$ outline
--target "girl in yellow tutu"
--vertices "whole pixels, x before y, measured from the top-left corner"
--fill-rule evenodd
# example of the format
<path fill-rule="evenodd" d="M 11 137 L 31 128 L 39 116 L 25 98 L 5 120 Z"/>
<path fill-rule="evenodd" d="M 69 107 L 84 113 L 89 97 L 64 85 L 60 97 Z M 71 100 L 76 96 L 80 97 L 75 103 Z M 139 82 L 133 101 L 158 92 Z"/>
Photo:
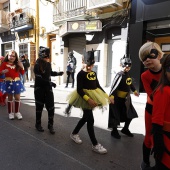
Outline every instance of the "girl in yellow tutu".
<path fill-rule="evenodd" d="M 77 90 L 73 91 L 68 97 L 70 107 L 72 104 L 73 106 L 78 108 L 82 108 L 83 112 L 83 116 L 79 121 L 77 125 L 70 136 L 77 144 L 81 144 L 83 142 L 82 141 L 79 136 L 78 133 L 85 123 L 87 122 L 87 130 L 92 143 L 92 150 L 98 153 L 103 154 L 107 153 L 107 151 L 102 145 L 97 142 L 94 131 L 94 119 L 92 110 L 96 107 L 101 107 L 106 105 L 110 102 L 107 101 L 109 101 L 113 103 L 113 99 L 108 97 L 108 96 L 105 92 L 101 87 L 99 83 L 97 78 L 97 74 L 93 71 L 92 70 L 93 67 L 95 62 L 94 59 L 94 52 L 93 50 L 91 51 L 85 52 L 83 60 L 84 68 L 78 73 L 77 78 Z"/>

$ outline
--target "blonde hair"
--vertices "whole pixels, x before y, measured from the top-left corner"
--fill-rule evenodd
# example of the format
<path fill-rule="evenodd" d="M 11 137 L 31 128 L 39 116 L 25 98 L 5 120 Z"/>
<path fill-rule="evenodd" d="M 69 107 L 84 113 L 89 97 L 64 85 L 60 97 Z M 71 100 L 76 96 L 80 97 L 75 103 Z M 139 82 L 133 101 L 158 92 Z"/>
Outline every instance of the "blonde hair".
<path fill-rule="evenodd" d="M 141 47 L 139 51 L 139 58 L 142 62 L 145 57 L 146 56 L 150 54 L 151 49 L 156 49 L 158 51 L 158 55 L 162 56 L 161 57 L 161 59 L 164 54 L 164 51 L 163 53 L 160 47 L 157 43 L 153 42 L 147 42 L 142 46 Z"/>

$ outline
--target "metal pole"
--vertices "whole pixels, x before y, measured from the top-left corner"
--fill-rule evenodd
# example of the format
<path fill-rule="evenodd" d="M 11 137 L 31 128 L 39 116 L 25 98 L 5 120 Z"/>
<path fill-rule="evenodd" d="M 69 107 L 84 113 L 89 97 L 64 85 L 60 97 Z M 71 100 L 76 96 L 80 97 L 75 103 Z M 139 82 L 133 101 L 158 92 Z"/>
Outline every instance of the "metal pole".
<path fill-rule="evenodd" d="M 36 0 L 36 60 L 38 58 L 39 44 L 39 0 Z"/>

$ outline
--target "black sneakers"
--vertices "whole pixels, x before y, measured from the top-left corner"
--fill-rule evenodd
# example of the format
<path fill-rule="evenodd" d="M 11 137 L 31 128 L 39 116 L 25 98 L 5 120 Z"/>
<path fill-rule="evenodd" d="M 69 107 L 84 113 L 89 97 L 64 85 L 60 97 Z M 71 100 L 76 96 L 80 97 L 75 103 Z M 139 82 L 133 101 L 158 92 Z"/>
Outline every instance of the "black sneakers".
<path fill-rule="evenodd" d="M 52 134 L 55 134 L 55 130 L 54 130 L 53 126 L 49 125 L 51 126 L 48 125 L 49 132 Z"/>
<path fill-rule="evenodd" d="M 121 137 L 119 134 L 118 130 L 117 129 L 113 129 L 111 132 L 111 136 L 112 136 L 117 139 L 120 139 Z"/>
<path fill-rule="evenodd" d="M 140 170 L 153 170 L 154 168 L 149 165 L 151 164 L 147 164 L 143 161 L 141 164 L 140 168 L 142 169 Z"/>
<path fill-rule="evenodd" d="M 130 137 L 131 137 L 135 136 L 128 130 L 130 129 L 125 129 L 124 127 L 121 131 L 121 133 L 122 133 Z"/>
<path fill-rule="evenodd" d="M 41 125 L 37 125 L 37 123 L 35 126 L 38 131 L 40 132 L 44 132 L 44 130 L 42 126 Z"/>

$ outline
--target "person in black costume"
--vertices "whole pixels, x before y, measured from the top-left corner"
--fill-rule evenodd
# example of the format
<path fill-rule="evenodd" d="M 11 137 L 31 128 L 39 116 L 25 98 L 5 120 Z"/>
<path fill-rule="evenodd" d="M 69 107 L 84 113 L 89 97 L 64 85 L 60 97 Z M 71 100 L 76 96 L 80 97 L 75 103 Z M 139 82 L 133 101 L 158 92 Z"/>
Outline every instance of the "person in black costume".
<path fill-rule="evenodd" d="M 73 52 L 69 52 L 69 54 L 68 59 L 66 73 L 67 71 L 67 80 L 65 88 L 67 88 L 69 83 L 70 75 L 72 79 L 72 88 L 74 88 L 74 83 L 75 79 L 74 76 L 76 67 L 77 61 L 73 54 Z"/>
<path fill-rule="evenodd" d="M 39 57 L 36 61 L 34 68 L 35 80 L 34 88 L 34 92 L 36 108 L 36 122 L 35 126 L 38 131 L 43 132 L 44 130 L 42 126 L 41 125 L 41 121 L 42 111 L 45 103 L 45 106 L 48 112 L 48 128 L 51 134 L 54 134 L 55 132 L 53 127 L 54 109 L 54 97 L 52 89 L 52 87 L 56 88 L 56 84 L 52 82 L 51 81 L 51 76 L 62 76 L 64 72 L 56 72 L 52 71 L 51 66 L 52 65 L 48 62 L 50 55 L 50 50 L 49 48 L 40 46 L 39 51 Z"/>
<path fill-rule="evenodd" d="M 90 139 L 92 143 L 92 150 L 100 154 L 104 154 L 108 152 L 107 151 L 101 144 L 99 144 L 95 136 L 94 128 L 94 124 L 93 109 L 97 107 L 102 108 L 112 101 L 102 88 L 99 83 L 96 72 L 92 71 L 95 62 L 94 57 L 94 52 L 92 48 L 92 51 L 84 52 L 83 60 L 84 68 L 78 73 L 77 78 L 77 89 L 72 92 L 67 98 L 70 105 L 83 110 L 83 115 L 74 129 L 70 136 L 73 141 L 78 144 L 79 144 L 83 143 L 78 134 L 82 127 L 87 123 L 87 129 Z"/>
<path fill-rule="evenodd" d="M 139 94 L 136 90 L 132 83 L 132 79 L 128 73 L 131 67 L 131 59 L 124 56 L 120 61 L 120 64 L 122 68 L 122 71 L 118 72 L 115 77 L 112 83 L 110 94 L 111 97 L 114 98 L 114 104 L 109 104 L 109 113 L 108 128 L 110 128 L 112 129 L 111 134 L 114 138 L 118 139 L 122 138 L 121 137 L 117 129 L 117 126 L 120 125 L 120 122 L 125 122 L 125 124 L 122 130 L 120 131 L 124 134 L 130 137 L 133 137 L 133 135 L 129 130 L 129 126 L 132 119 L 138 116 L 131 102 L 130 91 L 131 90 L 132 90 L 135 96 L 139 96 Z"/>

